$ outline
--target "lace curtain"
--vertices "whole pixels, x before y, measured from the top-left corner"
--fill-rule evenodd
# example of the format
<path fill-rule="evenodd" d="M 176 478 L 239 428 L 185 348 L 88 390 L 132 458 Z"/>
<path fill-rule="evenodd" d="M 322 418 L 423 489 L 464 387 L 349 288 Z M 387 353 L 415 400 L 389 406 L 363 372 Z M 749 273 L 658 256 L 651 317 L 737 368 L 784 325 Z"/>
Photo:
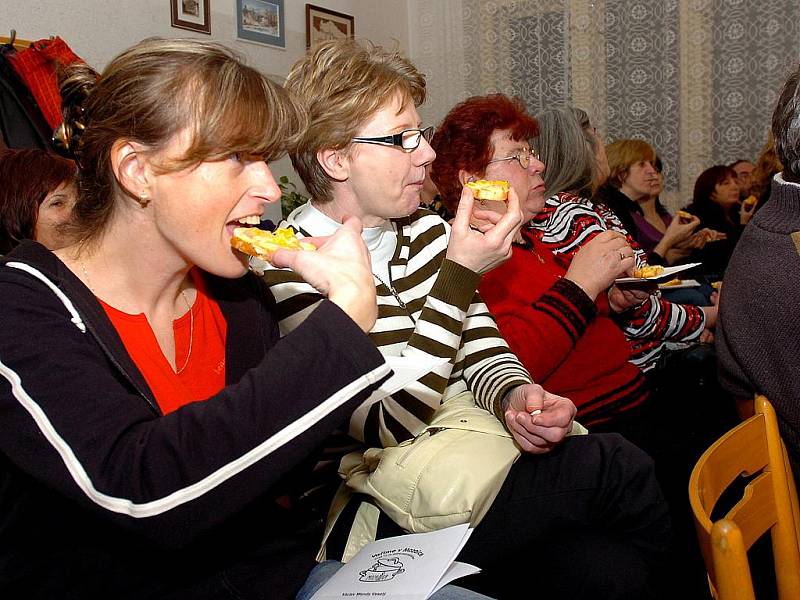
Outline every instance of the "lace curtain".
<path fill-rule="evenodd" d="M 417 66 L 428 75 L 429 97 L 421 112 L 426 122 L 437 123 L 455 103 L 471 95 L 499 92 L 520 96 L 533 114 L 541 108 L 571 104 L 585 109 L 607 141 L 630 137 L 645 139 L 655 147 L 665 164 L 666 203 L 675 209 L 689 201 L 696 176 L 707 167 L 743 158 L 754 160 L 766 140 L 771 115 L 780 86 L 800 56 L 800 3 L 787 0 L 654 0 L 646 1 L 624 0 L 410 0 L 410 53 Z"/>

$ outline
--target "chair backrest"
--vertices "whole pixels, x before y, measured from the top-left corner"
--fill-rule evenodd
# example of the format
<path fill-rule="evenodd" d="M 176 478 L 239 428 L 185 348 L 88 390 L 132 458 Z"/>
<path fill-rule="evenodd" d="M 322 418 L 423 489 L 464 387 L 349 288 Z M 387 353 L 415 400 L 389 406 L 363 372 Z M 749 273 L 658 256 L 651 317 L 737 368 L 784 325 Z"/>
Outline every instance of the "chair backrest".
<path fill-rule="evenodd" d="M 755 415 L 735 427 L 720 438 L 700 457 L 692 472 L 689 485 L 690 501 L 712 593 L 719 600 L 751 600 L 755 598 L 746 550 L 768 531 L 771 535 L 778 593 L 781 600 L 800 600 L 800 529 L 797 493 L 785 450 L 779 433 L 774 409 L 764 396 L 755 399 Z M 719 520 L 711 522 L 711 513 L 722 494 L 740 475 L 753 476 L 745 487 L 741 499 Z"/>

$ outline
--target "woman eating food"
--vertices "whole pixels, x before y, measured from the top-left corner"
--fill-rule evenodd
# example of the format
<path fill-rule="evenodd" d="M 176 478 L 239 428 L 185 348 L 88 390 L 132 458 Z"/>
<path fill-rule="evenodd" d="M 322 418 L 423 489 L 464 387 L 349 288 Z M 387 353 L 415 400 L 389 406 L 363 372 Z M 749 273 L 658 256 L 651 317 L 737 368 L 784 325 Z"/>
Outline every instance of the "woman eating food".
<path fill-rule="evenodd" d="M 544 175 L 547 197 L 544 207 L 528 224 L 537 232 L 538 239 L 555 253 L 568 260 L 596 235 L 608 230 L 622 232 L 635 255 L 638 274 L 655 274 L 658 270 L 647 267 L 647 257 L 612 209 L 588 199 L 598 183 L 597 171 L 607 171 L 606 165 L 597 163 L 597 157 L 605 158 L 605 154 L 598 154 L 596 146 L 602 143 L 592 129 L 585 129 L 575 109 L 550 109 L 537 115 L 541 131 L 534 142 L 546 164 Z M 649 290 L 631 292 L 615 287 L 609 291 L 626 317 L 620 323 L 632 346 L 631 361 L 645 372 L 650 372 L 662 363 L 668 351 L 668 342 L 690 342 L 713 335 L 710 331 L 716 320 L 716 308 L 688 306 L 670 303 Z"/>
<path fill-rule="evenodd" d="M 427 164 L 436 164 L 430 142 L 433 129 L 422 124 L 416 108 L 425 100 L 425 77 L 401 54 L 347 39 L 320 44 L 291 69 L 286 86 L 309 103 L 310 127 L 289 156 L 313 198 L 286 219 L 302 235 L 326 235 L 338 230 L 348 214 L 362 219 L 378 297 L 379 316 L 369 335 L 384 356 L 411 356 L 432 361 L 447 360 L 431 373 L 380 402 L 359 406 L 349 424 L 350 444 L 361 450 L 394 446 L 415 438 L 450 400 L 466 399 L 504 424 L 522 451 L 486 514 L 477 526 L 457 559 L 481 567 L 482 574 L 461 580 L 461 585 L 497 598 L 517 598 L 524 587 L 517 564 L 537 564 L 532 592 L 547 598 L 638 597 L 647 591 L 651 563 L 663 546 L 668 527 L 649 458 L 617 435 L 567 435 L 573 426 L 574 403 L 536 386 L 500 334 L 494 320 L 476 291 L 481 276 L 509 258 L 512 240 L 521 223 L 521 204 L 527 201 L 511 184 L 505 202 L 491 183 L 490 199 L 476 200 L 465 176 L 459 189 L 460 204 L 451 227 L 437 215 L 418 206 Z M 339 560 L 357 540 L 400 534 L 403 530 L 378 508 L 374 498 L 366 494 L 351 495 L 332 526 L 324 548 L 326 557 Z M 296 273 L 272 269 L 265 274 L 283 317 L 280 328 L 287 333 L 300 325 L 320 297 Z M 535 162 L 524 139 L 515 131 L 506 154 L 497 148 L 496 165 L 520 170 Z M 441 481 L 440 496 L 447 500 L 448 481 Z M 492 204 L 503 204 L 503 215 L 487 209 Z M 482 178 L 508 182 L 507 176 Z M 476 175 L 477 188 L 487 187 Z"/>
<path fill-rule="evenodd" d="M 230 247 L 234 228 L 255 223 L 281 194 L 268 165 L 305 126 L 306 119 L 287 93 L 220 45 L 198 40 L 148 40 L 137 44 L 111 61 L 100 77 L 84 65 L 71 66 L 61 87 L 69 146 L 80 166 L 70 245 L 51 252 L 37 242 L 24 241 L 0 262 L 0 358 L 2 427 L 0 431 L 0 587 L 5 598 L 293 598 L 310 571 L 321 530 L 293 493 L 309 473 L 304 465 L 315 449 L 390 372 L 365 332 L 374 325 L 377 309 L 369 262 L 357 219 L 348 219 L 331 238 L 314 240 L 317 252 L 277 250 L 272 257 L 276 265 L 293 268 L 325 296 L 298 329 L 281 340 L 263 281 L 247 272 L 248 257 Z"/>
<path fill-rule="evenodd" d="M 695 182 L 692 201 L 684 210 L 698 218 L 704 227 L 721 233 L 703 247 L 692 252 L 691 260 L 703 263 L 702 270 L 709 281 L 721 280 L 729 260 L 745 226 L 751 219 L 755 211 L 756 203 L 748 204 L 741 201 L 735 171 L 729 167 L 717 164 L 702 172 Z"/>
<path fill-rule="evenodd" d="M 522 243 L 514 244 L 511 259 L 483 276 L 480 286 L 481 295 L 498 321 L 500 331 L 537 382 L 576 402 L 579 420 L 588 426 L 609 422 L 641 405 L 647 399 L 647 386 L 642 372 L 628 361 L 631 350 L 621 330 L 611 318 L 612 313 L 606 294 L 616 278 L 626 276 L 635 264 L 633 252 L 622 234 L 610 231 L 596 237 L 569 262 L 553 253 L 530 229 L 522 228 Z M 544 165 L 532 155 L 526 169 L 516 161 L 491 161 L 492 156 L 512 155 L 521 148 L 527 152 L 526 140 L 538 136 L 538 124 L 517 101 L 501 94 L 471 98 L 455 106 L 444 119 L 433 141 L 437 156 L 431 174 L 448 208 L 457 210 L 464 180 L 479 177 L 508 179 L 522 202 L 523 222 L 528 222 L 544 208 Z M 514 131 L 520 140 L 508 139 Z"/>

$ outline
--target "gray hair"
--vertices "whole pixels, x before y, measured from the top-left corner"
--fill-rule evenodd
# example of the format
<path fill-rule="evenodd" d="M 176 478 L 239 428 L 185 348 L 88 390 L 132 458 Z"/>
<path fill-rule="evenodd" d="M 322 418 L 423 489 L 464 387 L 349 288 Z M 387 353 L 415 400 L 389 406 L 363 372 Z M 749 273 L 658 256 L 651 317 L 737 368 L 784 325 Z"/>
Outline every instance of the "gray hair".
<path fill-rule="evenodd" d="M 539 136 L 532 141 L 532 147 L 537 150 L 545 168 L 543 175 L 547 196 L 566 191 L 581 196 L 587 196 L 591 194 L 595 162 L 595 158 L 590 137 L 584 130 L 575 109 L 567 108 L 547 109 L 534 116 L 539 123 Z"/>
<path fill-rule="evenodd" d="M 593 152 L 596 153 L 601 143 L 600 139 L 596 134 L 595 129 L 592 125 L 588 113 L 581 108 L 573 107 L 567 107 L 569 109 L 577 120 L 584 134 L 584 136 L 589 143 Z"/>
<path fill-rule="evenodd" d="M 800 66 L 790 76 L 784 85 L 772 118 L 772 128 L 775 144 L 776 153 L 783 166 L 784 172 L 784 177 L 794 181 L 800 181 Z"/>

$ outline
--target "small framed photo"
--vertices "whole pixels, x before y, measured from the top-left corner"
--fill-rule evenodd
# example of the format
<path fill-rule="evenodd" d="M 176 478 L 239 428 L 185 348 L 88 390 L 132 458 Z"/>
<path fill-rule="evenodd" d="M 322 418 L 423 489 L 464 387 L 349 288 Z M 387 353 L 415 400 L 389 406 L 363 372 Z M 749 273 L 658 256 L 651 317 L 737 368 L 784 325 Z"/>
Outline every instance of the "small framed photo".
<path fill-rule="evenodd" d="M 210 34 L 210 0 L 171 0 L 171 26 L 174 27 Z"/>
<path fill-rule="evenodd" d="M 322 41 L 341 38 L 354 38 L 354 17 L 349 15 L 312 5 L 306 3 L 306 46 L 310 47 Z"/>
<path fill-rule="evenodd" d="M 286 39 L 284 11 L 284 0 L 236 0 L 237 6 L 237 37 L 242 40 L 273 46 L 286 49 Z"/>

